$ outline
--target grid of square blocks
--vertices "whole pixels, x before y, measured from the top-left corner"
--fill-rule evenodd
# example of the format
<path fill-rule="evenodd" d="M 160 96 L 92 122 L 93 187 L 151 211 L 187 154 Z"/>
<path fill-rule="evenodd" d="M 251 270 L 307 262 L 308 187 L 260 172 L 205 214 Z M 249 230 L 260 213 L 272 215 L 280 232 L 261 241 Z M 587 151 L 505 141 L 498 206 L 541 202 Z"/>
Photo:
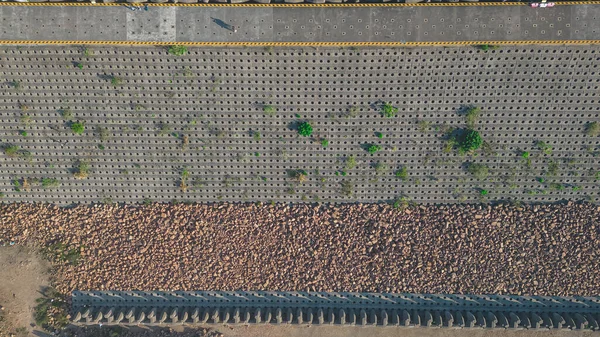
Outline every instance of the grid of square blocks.
<path fill-rule="evenodd" d="M 472 47 L 378 48 L 353 50 L 334 48 L 232 48 L 212 49 L 190 48 L 185 56 L 171 56 L 161 47 L 5 47 L 0 48 L 0 115 L 0 142 L 30 152 L 30 156 L 0 156 L 0 189 L 4 202 L 90 203 L 109 199 L 116 202 L 169 201 L 381 202 L 403 197 L 418 203 L 445 203 L 517 200 L 528 202 L 550 202 L 566 199 L 595 201 L 600 191 L 600 138 L 583 134 L 587 123 L 600 121 L 600 46 L 516 46 L 484 51 Z M 482 110 L 475 126 L 487 145 L 475 155 L 459 155 L 456 150 L 447 151 L 444 131 L 466 127 L 461 107 L 475 105 Z M 471 163 L 482 163 L 489 168 L 488 178 L 478 179 L 464 168 Z M 293 126 L 300 121 L 309 121 L 314 129 L 312 137 L 300 137 Z M 90 163 L 89 177 L 78 180 L 72 174 L 77 162 Z M 381 116 L 380 103 L 387 101 L 399 109 L 395 118 Z M 84 121 L 85 133 L 76 136 L 69 127 L 69 121 Z M 56 178 L 60 186 L 42 187 L 35 179 Z M 373 155 L 364 150 L 364 144 L 379 144 L 382 149 Z M 26 179 L 31 187 L 17 191 L 14 182 Z M 299 169 L 307 173 L 305 182 L 292 177 Z M 407 179 L 399 179 L 393 172 L 406 167 Z M 350 169 L 345 163 L 353 155 L 357 166 Z M 543 151 L 537 143 L 542 141 L 552 148 Z M 264 113 L 265 105 L 273 106 L 274 113 Z M 113 76 L 121 80 L 116 86 L 110 82 Z M 184 179 L 187 190 L 180 188 Z"/>

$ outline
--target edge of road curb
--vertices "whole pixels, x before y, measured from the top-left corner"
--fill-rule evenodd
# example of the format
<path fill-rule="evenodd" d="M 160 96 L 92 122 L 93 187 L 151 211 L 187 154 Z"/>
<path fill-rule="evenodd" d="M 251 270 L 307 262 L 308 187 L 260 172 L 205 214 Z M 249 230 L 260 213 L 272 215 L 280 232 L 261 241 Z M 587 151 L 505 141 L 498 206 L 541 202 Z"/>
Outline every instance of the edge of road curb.
<path fill-rule="evenodd" d="M 245 3 L 236 4 L 228 3 L 130 3 L 110 3 L 68 2 L 0 2 L 0 6 L 83 6 L 125 6 L 123 5 L 136 6 L 147 5 L 150 7 L 454 7 L 477 6 L 525 6 L 529 4 L 525 2 L 469 2 L 447 3 L 346 3 L 340 4 L 336 3 L 314 4 L 305 3 L 293 4 L 294 3 L 287 4 L 283 3 L 273 4 Z M 557 6 L 578 5 L 600 5 L 600 1 L 575 1 L 571 2 L 563 1 L 555 2 Z"/>
<path fill-rule="evenodd" d="M 173 45 L 205 47 L 362 47 L 408 47 L 431 46 L 453 46 L 500 45 L 583 45 L 600 44 L 600 40 L 555 40 L 507 41 L 469 41 L 447 42 L 189 42 L 167 41 L 154 42 L 150 41 L 76 41 L 54 40 L 0 40 L 0 45 L 118 45 L 141 46 L 169 46 Z"/>

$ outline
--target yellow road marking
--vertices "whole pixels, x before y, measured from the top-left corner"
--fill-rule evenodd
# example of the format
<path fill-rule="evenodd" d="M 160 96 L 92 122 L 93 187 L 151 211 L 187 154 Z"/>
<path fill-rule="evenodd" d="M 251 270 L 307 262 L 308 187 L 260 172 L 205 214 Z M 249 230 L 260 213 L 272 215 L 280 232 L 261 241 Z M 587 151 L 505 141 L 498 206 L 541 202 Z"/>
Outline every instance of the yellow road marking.
<path fill-rule="evenodd" d="M 305 3 L 295 4 L 268 4 L 246 3 L 237 4 L 197 3 L 190 4 L 186 3 L 127 3 L 127 5 L 147 5 L 150 7 L 455 7 L 478 6 L 523 6 L 528 4 L 523 2 L 459 2 L 457 3 L 348 3 L 340 4 L 336 3 L 316 4 L 309 4 Z M 121 6 L 126 5 L 123 3 L 99 3 L 79 2 L 75 3 L 71 2 L 0 2 L 0 6 Z M 563 1 L 555 2 L 556 6 L 571 5 L 600 5 L 600 1 L 575 1 L 571 2 Z"/>
<path fill-rule="evenodd" d="M 112 45 L 151 46 L 177 45 L 207 47 L 264 47 L 268 46 L 281 47 L 348 47 L 357 46 L 399 47 L 428 46 L 455 46 L 478 45 L 581 45 L 600 44 L 600 40 L 556 40 L 506 41 L 468 41 L 446 42 L 161 42 L 139 41 L 72 41 L 50 40 L 0 40 L 0 44 L 7 45 Z"/>

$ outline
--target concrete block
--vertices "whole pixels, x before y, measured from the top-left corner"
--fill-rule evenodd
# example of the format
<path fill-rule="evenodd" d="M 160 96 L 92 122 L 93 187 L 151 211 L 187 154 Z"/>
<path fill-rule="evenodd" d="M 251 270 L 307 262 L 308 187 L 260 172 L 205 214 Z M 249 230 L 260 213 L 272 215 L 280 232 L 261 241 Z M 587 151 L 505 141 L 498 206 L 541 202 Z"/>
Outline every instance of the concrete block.
<path fill-rule="evenodd" d="M 486 319 L 487 323 L 487 327 L 494 329 L 498 323 L 498 317 L 492 312 L 487 312 Z"/>
<path fill-rule="evenodd" d="M 521 323 L 521 319 L 515 313 L 511 312 L 510 311 L 508 319 L 509 318 L 508 326 L 514 329 L 517 329 Z"/>
<path fill-rule="evenodd" d="M 565 319 L 561 315 L 557 313 L 553 313 L 552 316 L 552 320 L 554 324 L 554 328 L 558 329 L 562 329 L 564 324 L 566 323 Z"/>
<path fill-rule="evenodd" d="M 340 309 L 338 314 L 339 316 L 339 320 L 341 325 L 345 325 L 346 323 L 346 313 L 345 309 Z"/>
<path fill-rule="evenodd" d="M 149 313 L 147 317 L 150 323 L 153 324 L 156 322 L 156 316 L 157 310 L 156 308 L 152 308 Z"/>
<path fill-rule="evenodd" d="M 317 315 L 318 323 L 319 325 L 323 325 L 325 320 L 324 313 L 322 308 L 319 308 L 317 311 Z"/>
<path fill-rule="evenodd" d="M 450 328 L 453 326 L 454 322 L 454 318 L 452 314 L 448 311 L 445 311 L 444 314 L 445 321 L 446 323 L 445 325 Z"/>
<path fill-rule="evenodd" d="M 361 309 L 359 313 L 359 318 L 361 327 L 362 326 L 366 326 L 368 323 L 368 319 L 367 314 L 365 310 Z"/>

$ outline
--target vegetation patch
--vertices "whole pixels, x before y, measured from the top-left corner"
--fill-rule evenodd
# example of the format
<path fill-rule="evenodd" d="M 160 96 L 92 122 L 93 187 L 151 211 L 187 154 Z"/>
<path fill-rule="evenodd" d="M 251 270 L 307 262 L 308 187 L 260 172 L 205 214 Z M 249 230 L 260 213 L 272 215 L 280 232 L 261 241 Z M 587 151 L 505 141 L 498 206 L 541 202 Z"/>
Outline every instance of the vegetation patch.
<path fill-rule="evenodd" d="M 72 131 L 76 134 L 81 135 L 85 131 L 85 127 L 83 122 L 76 121 L 78 122 L 73 122 L 69 123 L 69 126 Z"/>
<path fill-rule="evenodd" d="M 402 167 L 394 172 L 394 174 L 395 176 L 403 181 L 406 181 L 408 178 L 408 172 L 406 167 Z"/>
<path fill-rule="evenodd" d="M 170 55 L 181 56 L 187 53 L 188 51 L 186 46 L 176 45 L 172 45 L 174 46 L 169 46 L 168 51 L 168 52 Z"/>
<path fill-rule="evenodd" d="M 90 169 L 90 165 L 88 162 L 84 161 L 78 161 L 75 166 L 73 170 L 73 176 L 77 179 L 84 179 L 88 177 L 89 175 Z"/>
<path fill-rule="evenodd" d="M 475 106 L 468 106 L 464 107 L 464 112 L 466 120 L 467 127 L 470 129 L 473 129 L 479 118 L 480 114 L 480 108 L 479 108 Z"/>
<path fill-rule="evenodd" d="M 585 127 L 584 133 L 588 136 L 596 136 L 600 135 L 600 123 L 596 122 L 588 122 Z"/>
<path fill-rule="evenodd" d="M 545 154 L 547 155 L 551 155 L 552 153 L 552 146 L 543 141 L 537 141 L 535 145 Z"/>
<path fill-rule="evenodd" d="M 302 122 L 298 124 L 297 129 L 299 134 L 306 137 L 311 135 L 313 131 L 313 129 L 311 125 L 307 122 Z"/>
<path fill-rule="evenodd" d="M 384 117 L 390 118 L 394 117 L 397 113 L 398 112 L 398 108 L 393 106 L 391 103 L 386 103 L 388 102 L 384 103 L 383 103 L 381 107 L 381 112 Z"/>
<path fill-rule="evenodd" d="M 379 145 L 375 144 L 365 144 L 364 147 L 368 153 L 373 154 L 381 150 L 383 148 Z"/>
<path fill-rule="evenodd" d="M 49 331 L 54 330 L 61 330 L 67 326 L 69 322 L 68 315 L 68 306 L 63 296 L 53 288 L 47 287 L 41 291 L 42 296 L 36 300 L 36 305 L 34 309 L 34 319 L 37 326 Z"/>
<path fill-rule="evenodd" d="M 479 180 L 483 180 L 487 178 L 489 174 L 489 169 L 487 165 L 476 163 L 470 163 L 467 168 L 467 171 Z"/>
<path fill-rule="evenodd" d="M 276 110 L 274 106 L 268 104 L 264 104 L 266 105 L 263 105 L 263 112 L 266 114 L 271 116 L 275 114 L 276 112 Z"/>

